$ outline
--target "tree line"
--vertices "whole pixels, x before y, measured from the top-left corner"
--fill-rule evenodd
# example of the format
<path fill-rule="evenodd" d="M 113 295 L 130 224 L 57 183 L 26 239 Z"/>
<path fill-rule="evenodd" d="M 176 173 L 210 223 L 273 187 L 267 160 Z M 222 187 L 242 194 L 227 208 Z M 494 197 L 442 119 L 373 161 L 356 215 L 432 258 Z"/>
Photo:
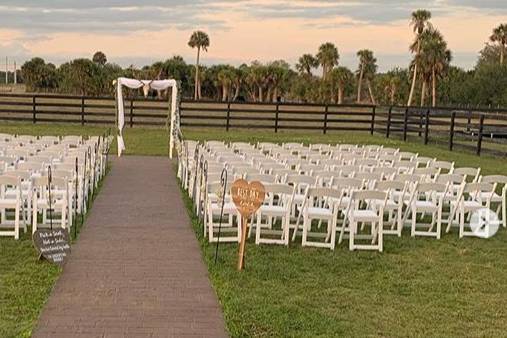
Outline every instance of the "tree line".
<path fill-rule="evenodd" d="M 202 54 L 210 48 L 210 38 L 205 32 L 197 31 L 192 34 L 188 43 L 189 47 L 196 49 L 196 61 L 194 65 L 187 64 L 180 55 L 139 68 L 132 66 L 124 68 L 108 61 L 104 53 L 96 52 L 91 59 L 81 58 L 64 63 L 58 67 L 38 57 L 28 61 L 21 67 L 21 80 L 25 83 L 27 91 L 68 93 L 82 95 L 114 95 L 113 80 L 120 76 L 143 79 L 158 79 L 173 78 L 180 81 L 183 97 L 199 100 L 266 102 L 284 101 L 291 102 L 346 103 L 366 103 L 388 105 L 451 105 L 498 106 L 507 107 L 507 63 L 504 58 L 507 42 L 507 24 L 502 24 L 495 28 L 479 54 L 477 63 L 473 69 L 467 70 L 451 65 L 452 54 L 443 35 L 431 22 L 431 12 L 424 10 L 417 10 L 411 14 L 411 25 L 415 38 L 408 48 L 414 57 L 407 68 L 397 67 L 386 72 L 378 72 L 377 59 L 373 51 L 364 49 L 357 52 L 357 68 L 353 70 L 340 65 L 340 54 L 337 46 L 330 42 L 323 43 L 314 54 L 308 53 L 301 56 L 294 68 L 282 59 L 264 63 L 256 61 L 238 66 L 223 64 L 207 66 L 201 64 Z M 140 91 L 129 91 L 129 95 L 140 95 Z M 318 69 L 322 69 L 322 75 L 316 75 Z"/>

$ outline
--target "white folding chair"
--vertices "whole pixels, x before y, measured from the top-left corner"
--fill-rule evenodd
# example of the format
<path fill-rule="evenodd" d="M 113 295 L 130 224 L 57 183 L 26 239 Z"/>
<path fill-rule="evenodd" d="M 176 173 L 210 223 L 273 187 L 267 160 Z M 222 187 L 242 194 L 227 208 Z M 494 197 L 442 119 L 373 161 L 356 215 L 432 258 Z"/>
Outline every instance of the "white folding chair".
<path fill-rule="evenodd" d="M 340 200 L 342 196 L 342 192 L 331 188 L 320 188 L 308 188 L 302 214 L 303 218 L 302 246 L 309 246 L 327 248 L 334 250 L 335 246 L 336 230 L 336 225 L 338 216 Z M 324 221 L 327 223 L 327 229 L 326 233 L 314 232 L 312 230 L 314 226 L 313 220 Z M 317 238 L 324 238 L 324 240 L 318 241 Z M 316 238 L 315 240 L 311 240 L 310 238 Z"/>
<path fill-rule="evenodd" d="M 347 212 L 347 218 L 349 225 L 349 250 L 353 251 L 357 249 L 364 250 L 374 250 L 383 251 L 383 227 L 384 209 L 387 203 L 388 196 L 386 192 L 369 190 L 354 191 L 351 196 L 350 205 Z M 366 223 L 371 224 L 371 233 L 367 235 L 359 235 L 359 226 L 361 223 L 361 231 Z M 355 239 L 369 239 L 372 243 L 365 243 L 357 244 Z"/>
<path fill-rule="evenodd" d="M 391 225 L 389 229 L 383 229 L 383 234 L 394 234 L 401 238 L 403 226 L 403 212 L 404 202 L 407 196 L 407 183 L 399 181 L 378 181 L 375 183 L 374 190 L 386 192 L 388 197 L 384 206 L 384 212 L 388 212 L 388 218 L 387 223 Z"/>
<path fill-rule="evenodd" d="M 411 215 L 411 236 L 428 236 L 440 239 L 441 235 L 442 211 L 443 209 L 443 202 L 448 191 L 448 185 L 440 183 L 428 182 L 418 183 L 411 196 L 410 201 L 406 204 Z M 421 212 L 424 216 L 428 212 L 431 216 L 432 220 L 430 224 L 417 224 L 417 214 Z M 425 230 L 417 230 L 421 227 L 428 228 Z"/>
<path fill-rule="evenodd" d="M 2 214 L 2 224 L 0 224 L 0 236 L 14 236 L 15 240 L 19 239 L 20 221 L 21 207 L 22 203 L 21 194 L 21 183 L 20 178 L 6 175 L 0 175 L 0 210 Z M 13 211 L 14 217 L 14 222 L 5 222 L 10 211 Z M 7 196 L 7 191 L 15 191 L 15 195 Z M 26 224 L 23 229 L 26 233 Z"/>
<path fill-rule="evenodd" d="M 482 182 L 480 183 L 474 182 L 472 183 L 463 183 L 457 200 L 451 201 L 452 209 L 451 218 L 455 212 L 459 217 L 459 237 L 461 238 L 465 236 L 474 236 L 476 235 L 473 230 L 465 230 L 465 215 L 470 214 L 483 208 L 489 209 L 491 204 L 492 197 L 495 192 L 496 184 Z M 451 223 L 447 227 L 446 232 L 450 231 Z"/>
<path fill-rule="evenodd" d="M 256 244 L 275 244 L 288 245 L 289 241 L 290 221 L 293 200 L 295 191 L 294 187 L 284 184 L 265 184 L 266 199 L 264 204 L 259 208 L 256 214 Z M 281 221 L 280 229 L 273 229 L 278 219 Z M 276 239 L 272 237 L 277 236 Z"/>
<path fill-rule="evenodd" d="M 491 199 L 491 203 L 498 205 L 496 212 L 499 217 L 502 221 L 503 227 L 507 227 L 507 175 L 490 175 L 488 176 L 483 176 L 480 180 L 480 182 L 496 184 L 496 185 L 500 192 L 495 191 Z"/>

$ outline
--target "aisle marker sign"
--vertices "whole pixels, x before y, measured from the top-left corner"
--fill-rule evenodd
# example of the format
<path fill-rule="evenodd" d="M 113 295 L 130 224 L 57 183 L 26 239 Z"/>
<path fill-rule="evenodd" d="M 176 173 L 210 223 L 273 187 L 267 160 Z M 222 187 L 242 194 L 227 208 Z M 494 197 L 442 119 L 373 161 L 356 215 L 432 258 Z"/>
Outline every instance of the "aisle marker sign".
<path fill-rule="evenodd" d="M 50 262 L 59 266 L 63 266 L 65 263 L 70 253 L 70 240 L 68 230 L 61 228 L 56 229 L 37 229 L 33 236 L 33 241 L 36 248 L 40 255 L 39 257 L 43 257 Z"/>
<path fill-rule="evenodd" d="M 241 222 L 241 240 L 239 248 L 237 269 L 240 271 L 244 268 L 244 259 L 246 240 L 246 235 L 248 227 L 248 223 L 251 217 L 260 207 L 263 203 L 265 198 L 265 188 L 259 181 L 249 182 L 243 179 L 238 179 L 232 184 L 231 191 L 232 199 L 235 205 L 242 217 Z"/>

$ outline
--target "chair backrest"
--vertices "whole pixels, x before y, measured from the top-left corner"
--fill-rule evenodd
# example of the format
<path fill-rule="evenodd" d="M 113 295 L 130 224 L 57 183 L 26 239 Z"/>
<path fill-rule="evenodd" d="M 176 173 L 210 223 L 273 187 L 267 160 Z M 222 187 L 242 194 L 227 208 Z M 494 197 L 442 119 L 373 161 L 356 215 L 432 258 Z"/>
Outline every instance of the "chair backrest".
<path fill-rule="evenodd" d="M 294 187 L 286 184 L 264 184 L 264 188 L 266 193 L 279 194 L 284 194 L 286 195 L 293 196 L 295 191 Z"/>
<path fill-rule="evenodd" d="M 7 174 L 2 174 L 4 175 L 0 175 L 0 186 L 5 187 L 3 186 L 8 186 L 19 187 L 21 183 L 20 184 L 20 179 L 19 177 Z"/>
<path fill-rule="evenodd" d="M 400 157 L 401 160 L 407 160 L 411 161 L 415 160 L 418 156 L 419 155 L 417 153 L 409 152 L 404 151 L 406 152 L 400 152 L 398 153 Z"/>
<path fill-rule="evenodd" d="M 308 199 L 321 198 L 331 198 L 338 199 L 342 197 L 342 191 L 335 189 L 331 188 L 319 187 L 309 187 L 307 191 L 307 195 Z"/>
<path fill-rule="evenodd" d="M 417 186 L 417 191 L 420 193 L 427 193 L 425 192 L 432 193 L 439 193 L 446 192 L 448 189 L 448 184 L 432 182 L 419 182 Z"/>
<path fill-rule="evenodd" d="M 463 176 L 464 176 L 465 180 L 470 181 L 467 179 L 471 178 L 470 182 L 474 182 L 478 181 L 480 173 L 481 168 L 463 167 L 459 168 L 455 168 L 453 171 L 453 174 L 457 174 Z"/>
<path fill-rule="evenodd" d="M 494 183 L 478 182 L 473 182 L 469 183 L 465 183 L 463 189 L 463 193 L 467 194 L 474 195 L 477 193 L 489 193 L 487 192 L 493 193 L 495 189 L 496 185 Z"/>
<path fill-rule="evenodd" d="M 433 162 L 437 160 L 435 158 L 425 157 L 417 157 L 415 160 L 417 164 L 418 167 L 427 167 Z"/>
<path fill-rule="evenodd" d="M 264 184 L 264 185 L 268 183 L 274 183 L 277 181 L 277 177 L 276 175 L 264 174 L 257 174 L 247 173 L 245 177 L 246 180 L 251 181 L 258 181 Z"/>
<path fill-rule="evenodd" d="M 335 178 L 333 181 L 333 187 L 340 189 L 343 188 L 347 188 L 353 190 L 359 190 L 363 188 L 364 182 L 363 180 L 356 178 Z"/>
<path fill-rule="evenodd" d="M 423 180 L 429 181 L 430 180 L 434 180 L 440 173 L 440 168 L 431 167 L 427 167 L 419 168 L 421 167 L 417 167 L 413 169 L 413 174 L 417 175 L 421 175 L 423 176 Z"/>
<path fill-rule="evenodd" d="M 299 184 L 308 185 L 315 185 L 316 183 L 316 178 L 314 177 L 309 176 L 305 175 L 293 174 L 292 175 L 288 175 L 286 179 L 286 183 L 292 184 L 296 184 L 301 185 Z"/>
<path fill-rule="evenodd" d="M 382 191 L 392 191 L 390 190 L 402 191 L 406 190 L 407 183 L 400 181 L 394 181 L 390 180 L 392 181 L 376 181 L 374 186 L 375 190 Z"/>
<path fill-rule="evenodd" d="M 437 183 L 452 184 L 454 185 L 458 184 L 462 184 L 464 182 L 464 178 L 462 175 L 458 174 L 454 173 L 456 174 L 442 174 L 437 177 L 436 180 Z"/>
<path fill-rule="evenodd" d="M 374 200 L 383 201 L 387 200 L 387 193 L 383 191 L 373 190 L 359 190 L 361 191 L 356 191 L 352 192 L 351 196 L 351 200 L 355 202 L 368 200 L 369 201 Z"/>
<path fill-rule="evenodd" d="M 440 172 L 447 171 L 448 173 L 452 173 L 454 168 L 454 162 L 444 161 L 434 161 L 429 164 L 430 167 L 438 168 L 442 171 Z"/>
<path fill-rule="evenodd" d="M 480 182 L 491 183 L 495 183 L 505 185 L 507 185 L 507 176 L 505 175 L 486 175 L 488 176 L 483 176 L 480 178 Z"/>

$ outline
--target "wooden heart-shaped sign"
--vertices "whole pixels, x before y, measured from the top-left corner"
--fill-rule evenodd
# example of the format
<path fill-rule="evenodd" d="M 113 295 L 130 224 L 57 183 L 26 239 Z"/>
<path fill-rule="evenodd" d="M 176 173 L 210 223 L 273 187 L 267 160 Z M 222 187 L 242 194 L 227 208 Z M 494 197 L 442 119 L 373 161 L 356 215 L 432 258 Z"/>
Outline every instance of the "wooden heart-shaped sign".
<path fill-rule="evenodd" d="M 264 201 L 265 197 L 265 189 L 261 182 L 255 181 L 250 183 L 243 179 L 238 179 L 232 184 L 231 191 L 232 199 L 238 210 L 243 217 L 248 217 L 257 211 Z"/>
<path fill-rule="evenodd" d="M 64 265 L 70 253 L 70 240 L 68 231 L 65 229 L 60 228 L 52 230 L 46 229 L 38 229 L 33 235 L 33 240 L 34 244 L 41 256 L 50 262 L 60 266 Z"/>

